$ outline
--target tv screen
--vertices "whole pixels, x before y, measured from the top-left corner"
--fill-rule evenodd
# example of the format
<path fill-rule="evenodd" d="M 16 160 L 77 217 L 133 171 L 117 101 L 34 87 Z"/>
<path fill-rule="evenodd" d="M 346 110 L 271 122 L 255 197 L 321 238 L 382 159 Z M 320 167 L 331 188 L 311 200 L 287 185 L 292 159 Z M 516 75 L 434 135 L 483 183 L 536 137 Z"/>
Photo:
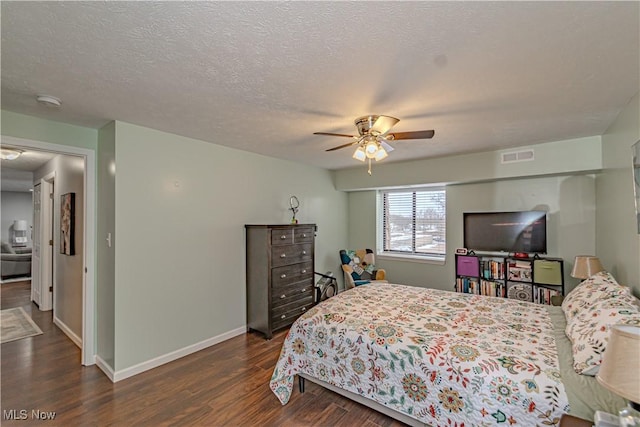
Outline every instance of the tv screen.
<path fill-rule="evenodd" d="M 463 214 L 464 220 L 463 231 L 464 247 L 470 250 L 531 253 L 540 253 L 545 254 L 547 250 L 546 237 L 546 211 L 521 211 L 519 212 L 467 212 Z"/>

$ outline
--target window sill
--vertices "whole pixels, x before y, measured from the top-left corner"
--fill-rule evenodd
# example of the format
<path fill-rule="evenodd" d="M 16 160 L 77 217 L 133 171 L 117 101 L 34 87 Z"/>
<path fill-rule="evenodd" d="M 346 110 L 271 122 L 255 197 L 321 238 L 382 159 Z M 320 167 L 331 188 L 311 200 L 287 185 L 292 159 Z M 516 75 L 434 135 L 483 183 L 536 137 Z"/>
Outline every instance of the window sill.
<path fill-rule="evenodd" d="M 397 254 L 381 253 L 376 254 L 376 259 L 398 261 L 402 261 L 422 263 L 430 264 L 443 265 L 445 264 L 445 257 L 425 256 L 411 255 Z"/>

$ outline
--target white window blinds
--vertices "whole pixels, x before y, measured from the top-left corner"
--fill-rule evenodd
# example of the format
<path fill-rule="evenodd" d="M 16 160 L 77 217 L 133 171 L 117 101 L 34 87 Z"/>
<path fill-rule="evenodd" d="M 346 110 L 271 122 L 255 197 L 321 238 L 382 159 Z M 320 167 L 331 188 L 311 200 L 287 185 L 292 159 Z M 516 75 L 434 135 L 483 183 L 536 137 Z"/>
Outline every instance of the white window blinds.
<path fill-rule="evenodd" d="M 382 191 L 382 220 L 383 252 L 390 254 L 400 254 L 444 257 L 446 253 L 446 194 L 443 188 L 412 191 L 402 190 Z"/>

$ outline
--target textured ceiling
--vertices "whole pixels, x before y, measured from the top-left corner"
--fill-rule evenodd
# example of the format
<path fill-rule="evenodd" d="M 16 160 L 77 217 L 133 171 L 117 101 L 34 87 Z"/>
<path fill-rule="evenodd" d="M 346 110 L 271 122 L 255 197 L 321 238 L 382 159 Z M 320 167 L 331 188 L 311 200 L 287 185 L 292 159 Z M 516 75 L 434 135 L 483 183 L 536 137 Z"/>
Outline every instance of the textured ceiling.
<path fill-rule="evenodd" d="M 357 166 L 349 148 L 328 153 L 323 150 L 349 141 L 342 138 L 312 135 L 313 131 L 355 133 L 354 118 L 368 114 L 388 114 L 401 119 L 393 131 L 436 130 L 433 140 L 398 141 L 386 162 L 508 147 L 602 134 L 639 88 L 640 17 L 637 2 L 13 2 L 1 2 L 2 59 L 2 109 L 99 129 L 110 120 L 119 120 L 236 148 L 332 169 Z M 35 103 L 38 92 L 62 98 L 62 108 L 49 109 Z"/>
<path fill-rule="evenodd" d="M 2 191 L 29 191 L 33 186 L 33 172 L 54 158 L 57 154 L 30 150 L 25 150 L 18 159 L 10 160 L 0 160 L 0 187 Z"/>

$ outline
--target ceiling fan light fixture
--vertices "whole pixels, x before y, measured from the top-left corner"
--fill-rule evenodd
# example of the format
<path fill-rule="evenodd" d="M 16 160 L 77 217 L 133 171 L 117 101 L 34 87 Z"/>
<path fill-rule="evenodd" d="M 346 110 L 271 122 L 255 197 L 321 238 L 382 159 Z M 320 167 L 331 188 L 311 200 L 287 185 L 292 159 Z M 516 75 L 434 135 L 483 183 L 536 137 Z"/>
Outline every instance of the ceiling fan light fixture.
<path fill-rule="evenodd" d="M 380 161 L 388 157 L 388 154 L 386 150 L 382 147 L 380 147 L 374 157 L 376 161 Z"/>
<path fill-rule="evenodd" d="M 2 148 L 0 154 L 0 158 L 3 160 L 14 160 L 18 158 L 23 152 L 24 151 L 16 149 L 10 148 Z"/>
<path fill-rule="evenodd" d="M 363 147 L 359 146 L 354 153 L 352 157 L 357 160 L 364 162 L 366 158 L 365 149 L 364 151 Z"/>
<path fill-rule="evenodd" d="M 378 144 L 374 138 L 372 138 L 365 144 L 365 148 L 364 148 L 366 155 L 367 158 L 375 158 L 379 148 Z"/>
<path fill-rule="evenodd" d="M 435 135 L 434 130 L 406 131 L 390 133 L 392 127 L 396 125 L 400 120 L 392 116 L 378 115 L 367 115 L 356 118 L 355 123 L 359 136 L 350 134 L 326 132 L 314 132 L 314 135 L 322 135 L 349 138 L 356 141 L 339 145 L 325 150 L 325 151 L 330 152 L 348 147 L 357 147 L 352 156 L 355 159 L 363 162 L 368 160 L 368 172 L 371 176 L 371 160 L 380 161 L 386 158 L 395 149 L 389 142 L 401 140 L 430 139 Z"/>

